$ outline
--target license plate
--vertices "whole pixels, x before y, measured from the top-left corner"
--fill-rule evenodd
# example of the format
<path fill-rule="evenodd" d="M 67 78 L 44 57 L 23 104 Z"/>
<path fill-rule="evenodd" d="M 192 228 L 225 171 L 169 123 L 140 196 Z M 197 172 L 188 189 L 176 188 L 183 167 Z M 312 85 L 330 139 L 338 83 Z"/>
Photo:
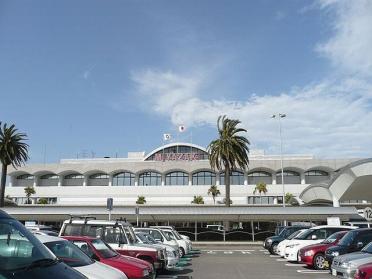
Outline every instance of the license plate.
<path fill-rule="evenodd" d="M 333 276 L 337 276 L 337 271 L 334 269 L 332 269 L 332 274 Z"/>
<path fill-rule="evenodd" d="M 324 268 L 328 269 L 329 267 L 329 262 L 328 261 L 324 261 Z"/>

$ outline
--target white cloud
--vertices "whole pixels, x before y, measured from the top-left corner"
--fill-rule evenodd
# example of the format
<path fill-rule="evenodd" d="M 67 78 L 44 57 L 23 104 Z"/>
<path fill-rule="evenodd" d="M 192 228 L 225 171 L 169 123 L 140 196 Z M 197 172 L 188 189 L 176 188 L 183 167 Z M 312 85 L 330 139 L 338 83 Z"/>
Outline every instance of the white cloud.
<path fill-rule="evenodd" d="M 361 74 L 368 76 L 372 76 L 372 53 L 371 49 L 372 43 L 372 1 L 368 0 L 356 0 L 350 1 L 342 0 L 338 1 L 332 0 L 321 0 L 319 2 L 321 9 L 326 9 L 331 12 L 330 18 L 332 18 L 332 27 L 334 34 L 325 42 L 319 44 L 316 49 L 322 54 L 329 58 L 336 67 L 340 67 L 348 73 Z"/>
<path fill-rule="evenodd" d="M 364 156 L 372 151 L 370 140 L 372 136 L 372 130 L 368 128 L 372 122 L 372 113 L 368 104 L 372 101 L 372 86 L 362 81 L 353 79 L 315 84 L 304 88 L 297 88 L 279 95 L 253 96 L 244 101 L 204 100 L 200 89 L 204 81 L 198 75 L 194 77 L 184 77 L 172 72 L 147 71 L 140 73 L 134 74 L 132 78 L 136 83 L 140 93 L 156 113 L 169 117 L 174 125 L 183 123 L 188 126 L 215 125 L 217 117 L 222 114 L 226 114 L 230 117 L 240 119 L 244 127 L 248 129 L 248 135 L 254 145 L 272 147 L 271 153 L 277 150 L 278 123 L 271 119 L 270 115 L 280 112 L 288 114 L 283 123 L 285 143 L 288 152 L 309 153 L 324 157 L 357 156 Z"/>

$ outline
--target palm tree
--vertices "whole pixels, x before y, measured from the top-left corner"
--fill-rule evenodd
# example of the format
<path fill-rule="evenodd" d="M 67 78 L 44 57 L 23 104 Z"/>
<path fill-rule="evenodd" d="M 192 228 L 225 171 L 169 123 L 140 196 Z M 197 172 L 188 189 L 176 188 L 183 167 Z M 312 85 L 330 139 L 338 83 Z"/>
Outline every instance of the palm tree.
<path fill-rule="evenodd" d="M 44 205 L 48 204 L 48 202 L 47 198 L 40 198 L 37 202 L 37 204 Z"/>
<path fill-rule="evenodd" d="M 208 146 L 209 159 L 211 167 L 215 170 L 217 169 L 220 171 L 224 170 L 225 176 L 226 200 L 226 206 L 230 206 L 230 175 L 232 171 L 238 167 L 244 170 L 248 167 L 249 161 L 248 155 L 249 151 L 248 145 L 250 144 L 249 140 L 245 137 L 237 134 L 243 132 L 247 132 L 246 129 L 236 127 L 242 121 L 227 118 L 224 114 L 224 116 L 219 116 L 217 122 L 217 126 L 219 137 L 218 139 L 212 141 Z"/>
<path fill-rule="evenodd" d="M 138 196 L 138 198 L 136 202 L 136 204 L 140 204 L 141 205 L 146 204 L 146 198 L 143 196 Z"/>
<path fill-rule="evenodd" d="M 31 195 L 35 194 L 36 192 L 34 188 L 35 187 L 29 186 L 25 188 L 24 189 L 27 199 L 27 204 L 31 204 L 31 200 L 30 199 Z"/>
<path fill-rule="evenodd" d="M 200 196 L 194 196 L 193 201 L 192 199 L 191 203 L 196 204 L 204 204 L 204 200 L 202 196 L 198 195 Z"/>
<path fill-rule="evenodd" d="M 253 192 L 255 195 L 257 191 L 258 192 L 260 196 L 260 202 L 262 205 L 262 193 L 266 194 L 268 190 L 267 191 L 267 187 L 266 183 L 262 182 L 261 182 L 257 184 L 256 185 L 256 186 Z"/>
<path fill-rule="evenodd" d="M 11 165 L 15 168 L 19 167 L 23 164 L 29 159 L 28 152 L 28 145 L 23 141 L 27 140 L 27 135 L 23 133 L 19 133 L 14 124 L 12 124 L 9 128 L 5 122 L 3 125 L 0 121 L 0 161 L 2 165 L 1 173 L 0 192 L 0 208 L 4 206 L 4 198 L 6 181 L 7 171 L 8 166 Z"/>
<path fill-rule="evenodd" d="M 294 197 L 294 195 L 288 192 L 285 194 L 285 203 L 287 204 L 291 203 L 290 202 Z"/>
<path fill-rule="evenodd" d="M 219 195 L 221 194 L 219 189 L 218 189 L 216 185 L 212 185 L 208 190 L 208 195 L 210 195 L 211 194 L 215 205 L 215 198 Z"/>

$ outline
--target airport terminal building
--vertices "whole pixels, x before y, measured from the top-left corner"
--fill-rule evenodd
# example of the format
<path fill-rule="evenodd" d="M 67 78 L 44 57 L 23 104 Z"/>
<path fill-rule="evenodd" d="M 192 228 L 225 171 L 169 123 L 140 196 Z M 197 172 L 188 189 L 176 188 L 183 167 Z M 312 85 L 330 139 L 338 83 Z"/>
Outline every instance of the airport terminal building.
<path fill-rule="evenodd" d="M 127 158 L 62 159 L 59 163 L 47 164 L 30 164 L 17 169 L 9 169 L 9 181 L 5 194 L 19 204 L 24 204 L 26 200 L 24 188 L 33 185 L 37 193 L 31 197 L 35 205 L 42 198 L 46 198 L 49 204 L 64 206 L 105 206 L 107 198 L 113 198 L 116 206 L 134 206 L 138 196 L 144 196 L 148 205 L 161 206 L 173 206 L 190 205 L 194 196 L 202 196 L 206 205 L 213 205 L 213 198 L 207 193 L 211 185 L 217 185 L 222 194 L 216 198 L 216 204 L 222 204 L 225 195 L 224 174 L 211 169 L 206 149 L 198 145 L 187 143 L 172 143 L 160 147 L 148 153 L 142 152 L 129 152 Z M 231 198 L 234 206 L 265 205 L 279 205 L 283 203 L 282 191 L 281 161 L 279 155 L 267 155 L 260 151 L 253 151 L 250 155 L 250 162 L 248 170 L 233 170 L 231 177 Z M 310 200 L 306 200 L 310 192 L 309 187 L 317 186 L 317 192 L 322 192 L 322 187 L 334 178 L 342 168 L 356 162 L 361 159 L 317 159 L 310 155 L 283 155 L 283 163 L 285 192 L 300 198 L 304 195 L 306 202 L 321 203 L 328 203 L 338 206 L 343 203 L 367 203 L 369 200 L 345 198 L 329 196 L 325 199 L 316 195 Z M 259 181 L 267 184 L 267 193 L 260 196 L 253 193 L 256 185 Z"/>

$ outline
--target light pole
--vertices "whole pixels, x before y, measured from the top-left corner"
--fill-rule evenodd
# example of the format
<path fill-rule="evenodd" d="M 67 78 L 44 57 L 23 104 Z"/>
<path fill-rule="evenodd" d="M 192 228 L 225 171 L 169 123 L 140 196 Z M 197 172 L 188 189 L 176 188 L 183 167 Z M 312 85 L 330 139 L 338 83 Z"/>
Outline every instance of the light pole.
<path fill-rule="evenodd" d="M 282 191 L 283 199 L 283 208 L 285 208 L 286 207 L 285 202 L 285 188 L 284 179 L 283 160 L 283 144 L 282 135 L 281 118 L 286 118 L 286 114 L 279 113 L 277 114 L 272 115 L 272 118 L 277 118 L 279 122 L 279 127 L 280 145 L 280 154 L 281 172 Z M 284 224 L 286 227 L 286 220 L 284 220 Z"/>

